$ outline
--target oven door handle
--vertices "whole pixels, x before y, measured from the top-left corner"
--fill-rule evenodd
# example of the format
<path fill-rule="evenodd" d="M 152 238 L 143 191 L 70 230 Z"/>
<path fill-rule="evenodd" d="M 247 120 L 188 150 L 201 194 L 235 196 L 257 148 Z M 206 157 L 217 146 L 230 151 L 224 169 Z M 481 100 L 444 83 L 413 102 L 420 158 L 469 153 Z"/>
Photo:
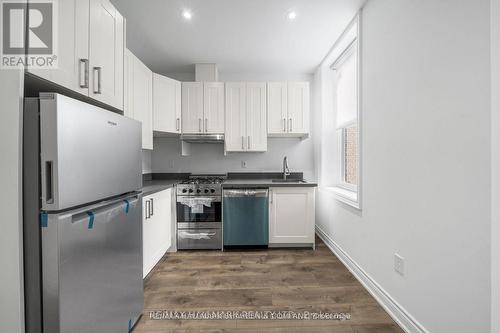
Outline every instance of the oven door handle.
<path fill-rule="evenodd" d="M 179 237 L 184 238 L 194 239 L 198 240 L 205 239 L 210 239 L 210 237 L 214 236 L 218 233 L 215 232 L 207 233 L 206 232 L 194 233 L 179 230 Z"/>
<path fill-rule="evenodd" d="M 198 233 L 182 232 L 186 235 L 191 236 L 215 236 L 216 234 L 215 232 L 211 233 Z"/>
<path fill-rule="evenodd" d="M 213 203 L 221 203 L 222 201 L 222 196 L 190 196 L 192 197 L 186 196 L 187 200 L 193 199 L 194 200 L 210 200 L 212 204 Z M 186 204 L 186 201 L 182 199 L 183 197 L 182 198 L 178 196 L 177 199 L 177 203 L 182 204 L 180 205 L 188 206 L 188 204 Z"/>

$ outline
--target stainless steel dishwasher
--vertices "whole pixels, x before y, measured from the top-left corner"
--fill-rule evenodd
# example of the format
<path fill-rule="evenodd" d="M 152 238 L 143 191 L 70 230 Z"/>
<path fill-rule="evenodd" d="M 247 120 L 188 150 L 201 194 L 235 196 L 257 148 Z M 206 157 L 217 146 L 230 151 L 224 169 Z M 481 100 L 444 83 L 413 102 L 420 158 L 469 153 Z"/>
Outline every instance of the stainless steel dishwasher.
<path fill-rule="evenodd" d="M 224 246 L 268 246 L 269 230 L 269 219 L 268 189 L 223 189 L 223 242 Z"/>

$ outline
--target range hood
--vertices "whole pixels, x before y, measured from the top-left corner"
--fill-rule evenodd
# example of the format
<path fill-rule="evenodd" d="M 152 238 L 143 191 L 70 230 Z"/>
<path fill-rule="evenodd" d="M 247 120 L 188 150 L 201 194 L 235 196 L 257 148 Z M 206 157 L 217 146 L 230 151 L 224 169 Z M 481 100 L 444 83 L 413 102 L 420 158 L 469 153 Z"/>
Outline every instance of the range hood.
<path fill-rule="evenodd" d="M 181 137 L 180 137 L 182 141 L 189 143 L 224 143 L 224 134 L 182 134 Z"/>

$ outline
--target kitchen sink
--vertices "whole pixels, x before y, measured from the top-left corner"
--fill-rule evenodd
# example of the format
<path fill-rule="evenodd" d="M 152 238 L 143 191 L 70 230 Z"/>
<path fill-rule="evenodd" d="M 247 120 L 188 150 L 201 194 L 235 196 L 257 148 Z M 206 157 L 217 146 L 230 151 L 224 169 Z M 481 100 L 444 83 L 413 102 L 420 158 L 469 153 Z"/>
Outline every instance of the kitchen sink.
<path fill-rule="evenodd" d="M 275 183 L 306 183 L 306 181 L 299 179 L 273 179 L 272 182 Z"/>

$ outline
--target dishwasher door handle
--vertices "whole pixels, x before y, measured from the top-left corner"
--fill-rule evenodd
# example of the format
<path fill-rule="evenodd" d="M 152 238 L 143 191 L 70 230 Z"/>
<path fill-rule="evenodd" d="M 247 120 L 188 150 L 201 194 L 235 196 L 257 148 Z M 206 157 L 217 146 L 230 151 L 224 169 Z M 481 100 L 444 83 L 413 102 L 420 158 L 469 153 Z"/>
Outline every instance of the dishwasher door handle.
<path fill-rule="evenodd" d="M 268 195 L 268 190 L 266 189 L 237 189 L 233 190 L 224 190 L 223 195 L 225 197 L 267 197 Z"/>

